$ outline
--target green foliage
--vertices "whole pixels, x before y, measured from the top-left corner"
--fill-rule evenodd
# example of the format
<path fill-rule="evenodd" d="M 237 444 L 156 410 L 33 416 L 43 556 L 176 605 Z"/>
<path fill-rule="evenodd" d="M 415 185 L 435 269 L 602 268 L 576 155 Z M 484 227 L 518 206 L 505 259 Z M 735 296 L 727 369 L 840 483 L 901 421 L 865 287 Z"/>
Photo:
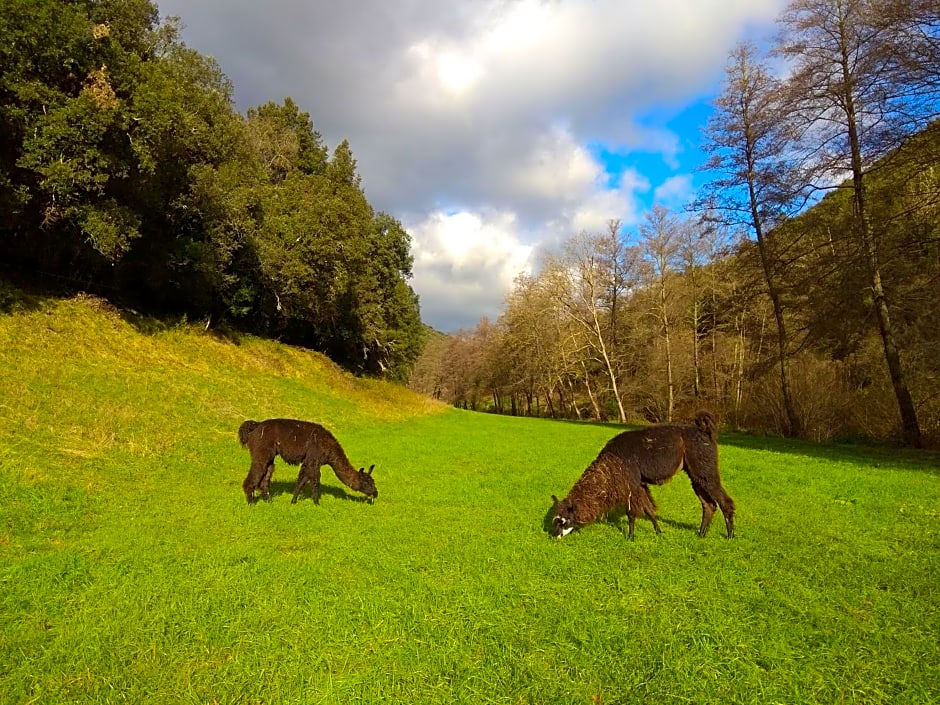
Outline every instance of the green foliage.
<path fill-rule="evenodd" d="M 328 155 L 319 133 L 314 130 L 312 121 L 307 113 L 300 111 L 292 99 L 287 97 L 283 106 L 272 103 L 248 110 L 247 123 L 249 140 L 268 177 L 272 184 L 281 184 L 292 169 L 308 175 L 321 174 L 325 171 Z"/>
<path fill-rule="evenodd" d="M 399 224 L 375 216 L 364 195 L 350 146 L 344 140 L 330 155 L 312 121 L 290 98 L 251 109 L 243 117 L 234 111 L 231 85 L 215 61 L 182 45 L 175 19 L 159 25 L 156 5 L 148 0 L 89 2 L 0 0 L 0 198 L 0 256 L 7 267 L 111 296 L 146 311 L 205 317 L 245 330 L 316 347 L 352 369 L 402 379 L 418 354 L 419 305 L 406 280 L 410 275 L 409 237 Z"/>
<path fill-rule="evenodd" d="M 641 522 L 631 543 L 616 521 L 601 522 L 555 542 L 543 530 L 552 493 L 564 493 L 617 427 L 510 418 L 449 410 L 397 387 L 349 376 L 320 356 L 246 336 L 234 344 L 193 327 L 170 327 L 120 313 L 97 299 L 33 300 L 4 288 L 0 290 L 0 481 L 0 687 L 7 702 L 66 703 L 116 702 L 675 703 L 845 702 L 871 705 L 933 702 L 940 679 L 938 564 L 940 549 L 940 475 L 936 456 L 723 434 L 720 440 L 723 480 L 738 503 L 738 537 L 695 537 L 700 507 L 684 477 L 655 489 L 664 535 Z M 279 415 L 316 419 L 334 430 L 355 464 L 375 463 L 380 496 L 373 506 L 354 501 L 326 467 L 322 504 L 289 504 L 295 470 L 277 461 L 271 503 L 247 507 L 240 487 L 249 459 L 235 438 L 241 420 Z"/>

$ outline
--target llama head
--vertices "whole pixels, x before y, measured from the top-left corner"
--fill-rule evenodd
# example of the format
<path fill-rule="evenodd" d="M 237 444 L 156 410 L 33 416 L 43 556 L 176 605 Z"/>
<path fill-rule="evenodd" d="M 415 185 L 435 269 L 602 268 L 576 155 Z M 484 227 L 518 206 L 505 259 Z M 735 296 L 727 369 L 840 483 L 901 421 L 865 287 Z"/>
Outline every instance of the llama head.
<path fill-rule="evenodd" d="M 367 470 L 360 468 L 357 473 L 358 490 L 367 496 L 370 504 L 377 498 L 378 492 L 372 474 L 374 468 L 374 464 Z"/>
<path fill-rule="evenodd" d="M 577 507 L 574 502 L 567 498 L 560 501 L 552 494 L 554 504 L 552 524 L 550 535 L 554 538 L 559 539 L 565 536 L 575 529 L 578 525 L 578 516 Z"/>

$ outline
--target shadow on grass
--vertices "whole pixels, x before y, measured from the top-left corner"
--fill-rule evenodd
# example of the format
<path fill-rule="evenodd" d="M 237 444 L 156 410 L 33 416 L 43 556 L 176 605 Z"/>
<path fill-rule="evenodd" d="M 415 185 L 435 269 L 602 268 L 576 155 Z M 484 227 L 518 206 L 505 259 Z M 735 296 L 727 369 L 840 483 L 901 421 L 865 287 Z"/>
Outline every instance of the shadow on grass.
<path fill-rule="evenodd" d="M 28 313 L 41 310 L 59 297 L 53 294 L 40 291 L 27 291 L 9 279 L 7 275 L 0 275 L 0 314 Z"/>
<path fill-rule="evenodd" d="M 622 507 L 609 513 L 597 522 L 610 525 L 622 533 L 626 539 L 628 535 L 628 525 L 626 521 L 626 513 Z M 700 526 L 691 523 L 673 520 L 657 515 L 657 521 L 662 525 L 685 531 L 685 530 L 697 532 Z M 542 519 L 542 530 L 550 536 L 554 514 L 554 504 L 550 503 Z M 639 526 L 645 524 L 652 529 L 652 523 L 647 519 L 639 519 L 635 525 Z"/>
<path fill-rule="evenodd" d="M 342 488 L 331 485 L 321 482 L 320 489 L 321 497 L 328 496 L 339 499 L 356 502 L 367 503 L 368 498 L 362 495 L 356 494 L 351 494 Z M 279 481 L 273 479 L 270 485 L 270 490 L 272 499 L 277 496 L 284 495 L 293 496 L 295 486 L 295 482 L 283 480 Z M 308 485 L 302 491 L 298 498 L 298 503 L 311 500 L 310 486 Z"/>
<path fill-rule="evenodd" d="M 244 341 L 248 334 L 227 324 L 214 321 L 210 315 L 203 320 L 190 318 L 185 314 L 168 312 L 163 314 L 156 312 L 140 313 L 117 292 L 110 295 L 98 290 L 89 282 L 87 286 L 55 276 L 47 276 L 0 269 L 0 314 L 39 311 L 59 301 L 75 298 L 89 303 L 93 308 L 115 314 L 141 334 L 153 335 L 189 325 L 202 327 L 208 335 L 238 345 Z"/>
<path fill-rule="evenodd" d="M 193 320 L 184 315 L 168 315 L 160 317 L 152 314 L 142 314 L 130 308 L 114 307 L 120 318 L 141 334 L 151 336 L 170 331 L 182 326 L 186 327 L 191 326 L 201 328 L 205 334 L 223 342 L 239 345 L 249 336 L 244 332 L 233 328 L 226 324 L 213 321 L 210 316 L 202 320 Z"/>
<path fill-rule="evenodd" d="M 940 474 L 940 451 L 932 450 L 922 450 L 885 444 L 881 445 L 867 445 L 851 443 L 816 443 L 809 441 L 770 436 L 763 436 L 731 432 L 719 435 L 719 444 L 745 450 L 783 453 L 790 455 L 800 455 L 812 458 L 838 462 L 850 461 L 869 465 L 876 469 L 882 466 L 902 467 L 905 469 Z"/>

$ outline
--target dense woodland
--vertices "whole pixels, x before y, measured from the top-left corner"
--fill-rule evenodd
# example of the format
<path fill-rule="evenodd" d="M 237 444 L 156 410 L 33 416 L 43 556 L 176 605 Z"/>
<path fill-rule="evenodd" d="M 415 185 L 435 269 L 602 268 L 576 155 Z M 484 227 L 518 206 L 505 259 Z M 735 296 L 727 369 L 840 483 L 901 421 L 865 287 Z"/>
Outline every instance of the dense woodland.
<path fill-rule="evenodd" d="M 481 320 L 475 329 L 432 339 L 416 368 L 412 385 L 460 407 L 514 414 L 537 414 L 565 418 L 665 421 L 688 418 L 696 407 L 711 407 L 731 426 L 814 439 L 883 439 L 915 446 L 940 444 L 940 34 L 940 9 L 935 0 L 794 0 L 779 19 L 779 33 L 767 55 L 745 43 L 730 53 L 724 85 L 704 135 L 711 181 L 697 202 L 680 213 L 656 207 L 636 229 L 611 220 L 605 232 L 576 234 L 533 273 L 519 275 L 498 321 Z"/>
<path fill-rule="evenodd" d="M 160 22 L 157 6 L 149 0 L 0 0 L 0 268 L 23 281 L 59 289 L 91 291 L 146 313 L 188 317 L 319 349 L 353 370 L 404 379 L 420 350 L 424 334 L 417 298 L 408 283 L 411 273 L 410 237 L 395 217 L 373 210 L 363 192 L 349 143 L 327 148 L 307 114 L 289 98 L 238 113 L 234 108 L 232 86 L 215 62 L 182 44 L 175 20 Z"/>

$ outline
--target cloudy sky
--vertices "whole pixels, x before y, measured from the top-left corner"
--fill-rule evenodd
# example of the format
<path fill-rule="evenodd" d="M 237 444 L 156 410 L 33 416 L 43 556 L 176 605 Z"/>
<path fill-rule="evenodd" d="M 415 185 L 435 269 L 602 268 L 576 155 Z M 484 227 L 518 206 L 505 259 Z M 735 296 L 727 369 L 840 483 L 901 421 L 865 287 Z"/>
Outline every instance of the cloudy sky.
<path fill-rule="evenodd" d="M 742 39 L 767 37 L 786 0 L 267 0 L 157 0 L 162 15 L 182 18 L 184 42 L 204 54 L 214 56 L 233 83 L 238 110 L 290 96 L 310 115 L 329 148 L 349 139 L 369 202 L 400 219 L 413 237 L 414 286 L 425 322 L 447 332 L 475 325 L 481 316 L 498 317 L 515 274 L 536 267 L 541 253 L 582 230 L 601 232 L 610 218 L 620 219 L 629 231 L 655 202 L 679 209 L 705 177 L 695 171 L 703 159 L 696 147 L 730 49 Z"/>

